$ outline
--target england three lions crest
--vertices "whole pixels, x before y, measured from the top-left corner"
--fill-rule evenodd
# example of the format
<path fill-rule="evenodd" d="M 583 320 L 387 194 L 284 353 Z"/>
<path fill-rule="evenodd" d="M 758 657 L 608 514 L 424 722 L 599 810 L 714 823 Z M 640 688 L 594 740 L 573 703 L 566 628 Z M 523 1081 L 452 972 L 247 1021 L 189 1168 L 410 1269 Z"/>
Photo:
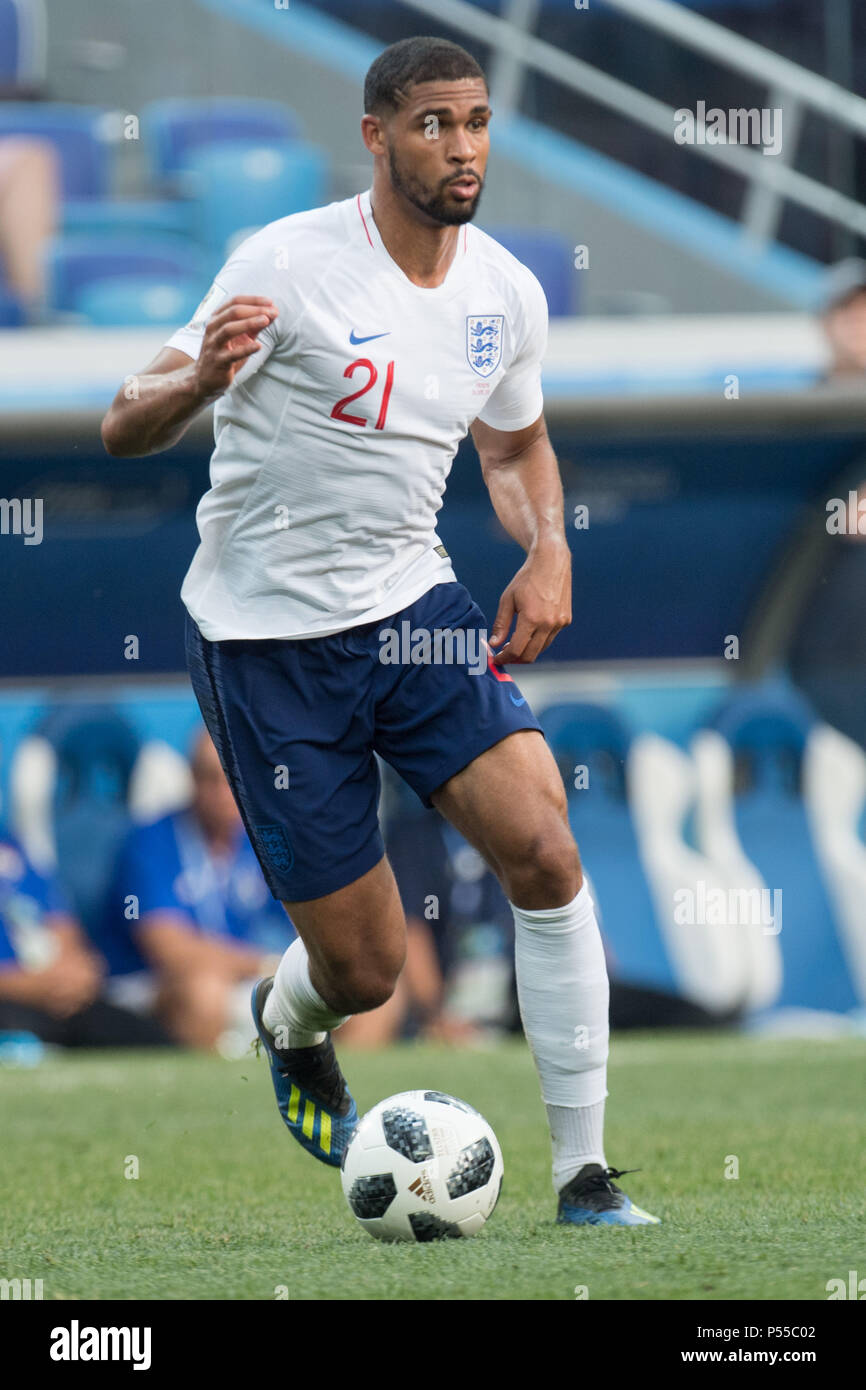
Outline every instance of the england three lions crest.
<path fill-rule="evenodd" d="M 474 372 L 485 378 L 490 377 L 497 369 L 501 361 L 504 315 L 467 315 L 467 358 Z"/>

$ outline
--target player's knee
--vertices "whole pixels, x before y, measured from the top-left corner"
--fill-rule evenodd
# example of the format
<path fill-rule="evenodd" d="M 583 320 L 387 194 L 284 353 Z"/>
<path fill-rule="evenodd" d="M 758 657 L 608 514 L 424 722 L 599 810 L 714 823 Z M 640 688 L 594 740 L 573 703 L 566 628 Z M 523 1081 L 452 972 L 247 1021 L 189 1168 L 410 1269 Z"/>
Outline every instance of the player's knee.
<path fill-rule="evenodd" d="M 364 1013 L 377 1009 L 390 999 L 396 986 L 398 975 L 382 970 L 365 969 L 356 971 L 342 980 L 335 990 L 338 1000 L 339 1009 L 349 1015 Z"/>
<path fill-rule="evenodd" d="M 519 850 L 504 868 L 506 891 L 510 900 L 531 909 L 536 903 L 539 908 L 561 906 L 573 899 L 581 887 L 581 869 L 577 846 L 569 831 L 556 823 L 550 828 L 537 831 L 527 836 Z"/>
<path fill-rule="evenodd" d="M 396 977 L 384 975 L 369 975 L 356 982 L 353 992 L 354 997 L 352 1013 L 362 1013 L 371 1011 L 384 1005 L 392 997 L 396 984 Z"/>
<path fill-rule="evenodd" d="M 340 964 L 332 963 L 328 983 L 328 1002 L 341 1011 L 350 1015 L 368 1012 L 386 1003 L 393 994 L 405 960 L 405 948 L 370 953 Z"/>

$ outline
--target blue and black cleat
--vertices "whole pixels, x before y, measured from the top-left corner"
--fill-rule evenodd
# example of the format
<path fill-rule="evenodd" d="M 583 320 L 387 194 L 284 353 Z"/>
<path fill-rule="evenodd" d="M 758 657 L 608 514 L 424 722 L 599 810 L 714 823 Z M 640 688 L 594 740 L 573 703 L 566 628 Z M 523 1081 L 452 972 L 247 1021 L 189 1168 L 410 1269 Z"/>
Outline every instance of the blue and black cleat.
<path fill-rule="evenodd" d="M 265 1026 L 263 1019 L 264 1006 L 273 985 L 273 976 L 259 981 L 252 992 L 252 1012 L 259 1038 L 267 1054 L 279 1111 L 290 1132 L 303 1148 L 328 1165 L 339 1167 L 352 1134 L 358 1122 L 358 1111 L 341 1072 L 329 1035 L 322 1043 L 304 1048 L 280 1049 L 275 1038 Z"/>
<path fill-rule="evenodd" d="M 596 1225 L 621 1225 L 632 1226 L 660 1224 L 660 1219 L 640 1209 L 614 1184 L 613 1179 L 635 1170 L 620 1170 L 605 1168 L 598 1164 L 586 1164 L 570 1182 L 560 1190 L 557 1220 L 557 1224 Z"/>

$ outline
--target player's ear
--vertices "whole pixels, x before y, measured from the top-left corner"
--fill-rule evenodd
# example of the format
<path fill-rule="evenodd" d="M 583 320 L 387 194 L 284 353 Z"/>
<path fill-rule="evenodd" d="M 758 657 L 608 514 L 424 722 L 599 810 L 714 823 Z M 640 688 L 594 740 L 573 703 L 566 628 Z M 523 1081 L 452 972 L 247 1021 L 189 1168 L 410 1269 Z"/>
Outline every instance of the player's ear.
<path fill-rule="evenodd" d="M 374 154 L 383 154 L 386 150 L 386 142 L 382 119 L 371 114 L 364 114 L 361 119 L 361 128 L 362 138 L 367 149 Z"/>

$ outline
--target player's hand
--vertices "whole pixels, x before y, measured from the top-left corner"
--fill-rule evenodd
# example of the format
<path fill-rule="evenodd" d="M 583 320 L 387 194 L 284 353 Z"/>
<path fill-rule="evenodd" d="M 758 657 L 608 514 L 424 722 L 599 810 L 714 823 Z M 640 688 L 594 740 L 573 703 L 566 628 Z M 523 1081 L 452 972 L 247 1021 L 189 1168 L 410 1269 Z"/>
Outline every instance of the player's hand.
<path fill-rule="evenodd" d="M 531 553 L 502 595 L 489 641 L 492 647 L 504 642 L 516 616 L 514 632 L 499 652 L 494 655 L 494 663 L 499 666 L 510 662 L 530 664 L 571 621 L 571 554 L 564 537 L 561 541 L 551 542 Z"/>
<path fill-rule="evenodd" d="M 208 320 L 195 370 L 195 379 L 203 397 L 219 396 L 230 387 L 237 372 L 245 360 L 261 349 L 257 335 L 277 318 L 278 310 L 271 299 L 260 296 L 236 295 L 225 302 Z"/>

